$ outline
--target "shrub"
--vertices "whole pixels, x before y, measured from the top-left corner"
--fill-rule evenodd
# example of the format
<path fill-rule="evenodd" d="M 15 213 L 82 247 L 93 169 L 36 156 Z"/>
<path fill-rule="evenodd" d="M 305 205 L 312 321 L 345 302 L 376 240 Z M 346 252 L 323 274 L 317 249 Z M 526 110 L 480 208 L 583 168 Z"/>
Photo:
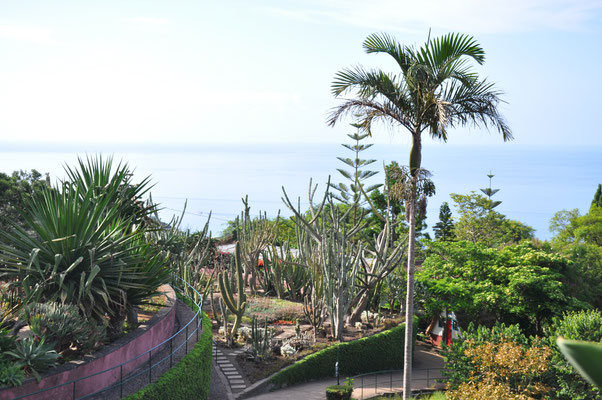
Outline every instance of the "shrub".
<path fill-rule="evenodd" d="M 17 341 L 14 349 L 6 352 L 6 355 L 11 358 L 19 365 L 23 367 L 25 373 L 33 375 L 39 383 L 41 378 L 40 373 L 55 366 L 59 355 L 53 348 L 53 343 L 45 343 L 44 337 L 38 343 L 30 337 L 22 340 Z"/>
<path fill-rule="evenodd" d="M 552 350 L 538 339 L 534 339 L 530 346 L 522 346 L 513 342 L 508 338 L 503 338 L 501 342 L 496 344 L 489 342 L 477 345 L 472 339 L 466 340 L 464 354 L 469 359 L 473 366 L 470 376 L 465 382 L 460 383 L 456 389 L 447 391 L 447 397 L 451 400 L 495 399 L 509 399 L 524 400 L 540 398 L 548 392 L 550 388 L 543 383 L 543 376 L 547 371 Z"/>
<path fill-rule="evenodd" d="M 38 341 L 42 338 L 50 342 L 54 342 L 54 349 L 59 353 L 69 349 L 73 346 L 79 351 L 86 352 L 95 348 L 103 338 L 104 328 L 89 321 L 81 315 L 77 306 L 68 304 L 61 304 L 50 302 L 48 303 L 35 303 L 27 305 L 24 309 L 23 315 L 31 330 L 35 337 Z"/>
<path fill-rule="evenodd" d="M 20 386 L 25 377 L 25 374 L 21 366 L 17 364 L 13 364 L 6 362 L 0 364 L 0 386 Z"/>
<path fill-rule="evenodd" d="M 554 351 L 552 358 L 552 364 L 550 368 L 553 375 L 552 384 L 555 388 L 557 398 L 565 400 L 573 399 L 578 400 L 597 400 L 602 399 L 602 392 L 582 378 L 560 352 L 556 344 L 557 337 L 561 336 L 566 339 L 598 342 L 602 342 L 602 313 L 599 311 L 592 310 L 586 311 L 567 313 L 561 318 L 554 318 L 549 326 L 546 330 L 549 345 Z"/>
<path fill-rule="evenodd" d="M 1 361 L 4 357 L 5 359 L 5 352 L 14 348 L 15 344 L 15 337 L 11 335 L 9 330 L 7 329 L 0 329 L 0 359 Z"/>
<path fill-rule="evenodd" d="M 326 400 L 350 400 L 353 391 L 353 387 L 346 385 L 334 385 L 326 388 Z"/>
<path fill-rule="evenodd" d="M 513 325 L 497 324 L 490 328 L 482 326 L 476 327 L 471 323 L 463 333 L 463 340 L 454 341 L 450 347 L 444 347 L 444 352 L 446 369 L 442 371 L 447 380 L 449 389 L 456 389 L 461 384 L 468 381 L 474 373 L 475 367 L 471 358 L 466 355 L 466 351 L 472 348 L 488 343 L 495 345 L 511 342 L 524 347 L 529 346 L 530 339 L 523 334 L 518 325 Z"/>
<path fill-rule="evenodd" d="M 336 344 L 310 355 L 290 366 L 282 370 L 271 378 L 269 382 L 277 387 L 318 379 L 334 375 L 336 362 L 338 357 L 340 374 L 351 375 L 389 369 L 401 368 L 403 364 L 403 358 L 405 323 L 390 330 L 354 341 Z M 414 339 L 416 333 L 414 330 Z"/>
<path fill-rule="evenodd" d="M 209 389 L 211 377 L 212 347 L 212 341 L 211 322 L 207 315 L 203 313 L 202 322 L 203 331 L 196 345 L 180 362 L 159 378 L 159 380 L 127 398 L 127 400 L 170 400 L 207 399 L 209 394 Z M 190 301 L 185 302 L 190 305 Z"/>

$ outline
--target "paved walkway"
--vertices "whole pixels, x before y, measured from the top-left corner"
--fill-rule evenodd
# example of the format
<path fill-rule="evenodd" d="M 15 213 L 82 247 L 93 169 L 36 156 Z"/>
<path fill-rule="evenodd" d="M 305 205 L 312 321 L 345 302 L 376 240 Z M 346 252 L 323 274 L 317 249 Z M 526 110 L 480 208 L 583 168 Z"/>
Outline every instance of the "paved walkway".
<path fill-rule="evenodd" d="M 440 369 L 444 367 L 443 357 L 431 350 L 427 346 L 417 345 L 414 356 L 412 386 L 413 390 L 443 388 L 443 384 L 437 384 L 433 381 L 440 376 Z M 323 380 L 310 382 L 289 387 L 272 392 L 258 395 L 247 398 L 251 400 L 324 400 L 326 387 L 336 384 L 336 379 L 331 378 Z M 391 374 L 387 373 L 363 378 L 363 389 L 359 388 L 362 384 L 361 378 L 355 379 L 353 398 L 358 399 L 368 398 L 378 393 L 401 392 L 402 380 L 400 372 Z M 344 383 L 344 378 L 340 378 L 340 382 Z"/>

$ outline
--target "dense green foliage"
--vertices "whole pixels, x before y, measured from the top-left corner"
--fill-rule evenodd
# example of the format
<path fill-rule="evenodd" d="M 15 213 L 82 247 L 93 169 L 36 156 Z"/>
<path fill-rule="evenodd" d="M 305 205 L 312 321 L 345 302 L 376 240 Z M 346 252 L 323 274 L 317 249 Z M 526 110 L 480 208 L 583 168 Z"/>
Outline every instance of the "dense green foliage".
<path fill-rule="evenodd" d="M 417 274 L 417 279 L 426 289 L 425 308 L 433 315 L 446 308 L 465 314 L 472 321 L 484 323 L 498 322 L 519 323 L 523 329 L 531 333 L 540 332 L 542 322 L 554 316 L 561 315 L 564 311 L 587 306 L 579 302 L 569 294 L 567 286 L 563 284 L 563 273 L 567 270 L 569 262 L 565 257 L 539 248 L 528 242 L 504 247 L 500 249 L 489 248 L 482 244 L 463 241 L 457 242 L 434 242 L 429 245 L 428 256 L 425 260 L 422 268 Z"/>
<path fill-rule="evenodd" d="M 594 198 L 592 201 L 592 206 L 602 207 L 602 184 L 599 184 L 594 196 Z"/>
<path fill-rule="evenodd" d="M 291 385 L 316 379 L 322 379 L 335 374 L 335 363 L 339 360 L 339 370 L 341 375 L 352 375 L 390 369 L 400 369 L 403 364 L 403 349 L 405 325 L 403 324 L 389 330 L 351 342 L 338 343 L 308 356 L 279 372 L 268 381 L 276 387 Z"/>
<path fill-rule="evenodd" d="M 25 378 L 25 373 L 21 365 L 12 363 L 14 362 L 0 361 L 0 387 L 7 386 L 20 386 Z"/>
<path fill-rule="evenodd" d="M 569 340 L 559 337 L 556 342 L 562 353 L 575 369 L 591 384 L 598 388 L 602 388 L 602 361 L 602 344 L 597 342 Z"/>
<path fill-rule="evenodd" d="M 547 327 L 545 333 L 548 338 L 549 346 L 554 350 L 551 368 L 556 384 L 556 397 L 563 400 L 571 400 L 602 399 L 602 391 L 585 381 L 575 370 L 560 352 L 556 345 L 556 337 L 562 337 L 566 339 L 598 342 L 602 342 L 602 312 L 594 310 L 580 312 L 568 313 L 561 317 L 554 318 L 549 327 Z"/>
<path fill-rule="evenodd" d="M 149 385 L 140 391 L 128 397 L 127 400 L 178 400 L 199 399 L 204 400 L 208 399 L 211 377 L 212 347 L 213 343 L 212 341 L 211 322 L 205 313 L 203 314 L 202 325 L 203 330 L 198 342 L 194 347 L 180 362 L 159 378 L 157 382 Z M 188 300 L 187 304 L 191 305 Z"/>
<path fill-rule="evenodd" d="M 558 212 L 550 222 L 550 230 L 556 234 L 551 242 L 553 250 L 563 254 L 572 261 L 574 266 L 571 272 L 571 289 L 578 298 L 593 304 L 597 307 L 602 307 L 602 207 L 593 204 L 587 214 L 581 216 L 577 209 L 569 211 L 565 210 Z"/>
<path fill-rule="evenodd" d="M 533 238 L 534 229 L 518 221 L 508 219 L 503 215 L 498 212 L 493 210 L 493 202 L 485 197 L 472 191 L 469 195 L 464 195 L 452 193 L 450 195 L 454 202 L 458 212 L 459 216 L 455 224 L 454 232 L 457 239 L 486 244 L 488 246 L 496 246 L 509 243 L 517 243 L 524 239 L 529 239 Z"/>
<path fill-rule="evenodd" d="M 25 377 L 25 372 L 20 364 L 15 364 L 13 358 L 7 354 L 8 351 L 16 348 L 16 338 L 10 334 L 8 330 L 4 329 L 0 329 L 0 386 L 19 386 Z"/>
<path fill-rule="evenodd" d="M 326 400 L 350 400 L 353 392 L 353 387 L 348 385 L 334 385 L 326 388 Z"/>
<path fill-rule="evenodd" d="M 15 171 L 10 175 L 4 173 L 0 173 L 0 230 L 6 230 L 10 229 L 11 225 L 8 221 L 21 225 L 24 223 L 21 212 L 27 201 L 45 189 L 50 187 L 49 176 L 44 177 L 35 169 L 30 172 L 22 171 Z"/>

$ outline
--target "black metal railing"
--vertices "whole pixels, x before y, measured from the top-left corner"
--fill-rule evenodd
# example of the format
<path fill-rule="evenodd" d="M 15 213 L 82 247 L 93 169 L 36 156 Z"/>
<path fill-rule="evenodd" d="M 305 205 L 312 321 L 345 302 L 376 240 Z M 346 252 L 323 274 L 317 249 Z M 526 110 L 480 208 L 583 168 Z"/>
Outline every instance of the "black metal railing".
<path fill-rule="evenodd" d="M 178 276 L 173 276 L 183 283 L 183 288 L 173 285 L 175 289 L 194 303 L 196 310 L 195 314 L 187 323 L 168 339 L 123 363 L 83 377 L 17 397 L 14 399 L 25 399 L 46 393 L 54 399 L 70 399 L 74 400 L 87 399 L 120 399 L 136 392 L 156 380 L 165 372 L 171 368 L 173 364 L 186 355 L 198 340 L 202 331 L 202 311 L 203 297 L 196 289 Z M 85 380 L 100 376 L 105 375 L 105 380 L 112 382 L 108 386 L 88 394 L 78 395 L 78 385 L 80 388 L 80 393 Z M 188 346 L 192 338 L 196 339 L 194 343 Z M 192 293 L 192 297 L 186 293 Z"/>
<path fill-rule="evenodd" d="M 353 377 L 354 398 L 358 398 L 358 400 L 371 397 L 382 394 L 395 393 L 402 392 L 403 378 L 403 370 L 385 370 L 357 375 Z M 445 380 L 441 373 L 444 368 L 430 368 L 420 369 L 412 368 L 412 382 L 413 392 L 427 392 L 443 388 L 439 384 Z"/>

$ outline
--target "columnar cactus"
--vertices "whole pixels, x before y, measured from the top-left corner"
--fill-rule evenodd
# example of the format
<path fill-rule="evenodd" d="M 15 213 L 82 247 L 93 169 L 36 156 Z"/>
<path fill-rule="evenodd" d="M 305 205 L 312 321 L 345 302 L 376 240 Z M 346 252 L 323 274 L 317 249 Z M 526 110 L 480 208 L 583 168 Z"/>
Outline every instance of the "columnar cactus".
<path fill-rule="evenodd" d="M 235 316 L 234 324 L 232 328 L 230 338 L 234 337 L 239 327 L 247 304 L 246 299 L 246 295 L 244 291 L 243 270 L 240 258 L 240 246 L 237 241 L 235 249 L 235 256 L 234 269 L 231 274 L 236 274 L 237 298 L 234 297 L 234 290 L 228 278 L 228 272 L 223 272 L 218 275 L 218 280 L 221 294 L 224 302 L 227 307 Z"/>
<path fill-rule="evenodd" d="M 267 357 L 268 354 L 271 349 L 271 345 L 272 337 L 270 330 L 268 329 L 267 318 L 265 320 L 263 329 L 259 328 L 255 317 L 253 317 L 252 322 L 251 330 L 252 346 L 252 353 L 255 361 L 261 360 Z"/>
<path fill-rule="evenodd" d="M 250 218 L 250 207 L 248 204 L 248 195 L 242 200 L 244 205 L 244 210 L 241 214 L 240 218 L 237 218 L 237 237 L 241 247 L 242 261 L 244 264 L 244 282 L 249 284 L 251 293 L 255 294 L 257 290 L 257 279 L 258 273 L 257 269 L 260 253 L 273 243 L 277 235 L 277 231 L 279 214 L 274 223 L 268 220 L 266 212 L 260 213 L 257 218 Z M 260 286 L 265 283 L 260 281 Z"/>
<path fill-rule="evenodd" d="M 362 222 L 358 221 L 349 228 L 347 226 L 351 221 L 352 206 L 344 212 L 335 204 L 327 190 L 321 203 L 316 209 L 313 199 L 316 189 L 311 187 L 310 181 L 309 199 L 311 218 L 305 213 L 301 213 L 300 206 L 294 207 L 283 188 L 284 195 L 283 200 L 289 209 L 293 212 L 295 217 L 294 221 L 304 234 L 299 242 L 300 259 L 311 260 L 312 264 L 319 266 L 322 281 L 323 299 L 328 311 L 331 321 L 332 334 L 337 340 L 342 340 L 344 318 L 351 304 L 350 301 L 354 293 L 356 280 L 360 257 L 362 252 L 361 245 L 354 243 L 352 239 L 362 226 Z M 329 181 L 327 187 L 331 186 Z"/>

